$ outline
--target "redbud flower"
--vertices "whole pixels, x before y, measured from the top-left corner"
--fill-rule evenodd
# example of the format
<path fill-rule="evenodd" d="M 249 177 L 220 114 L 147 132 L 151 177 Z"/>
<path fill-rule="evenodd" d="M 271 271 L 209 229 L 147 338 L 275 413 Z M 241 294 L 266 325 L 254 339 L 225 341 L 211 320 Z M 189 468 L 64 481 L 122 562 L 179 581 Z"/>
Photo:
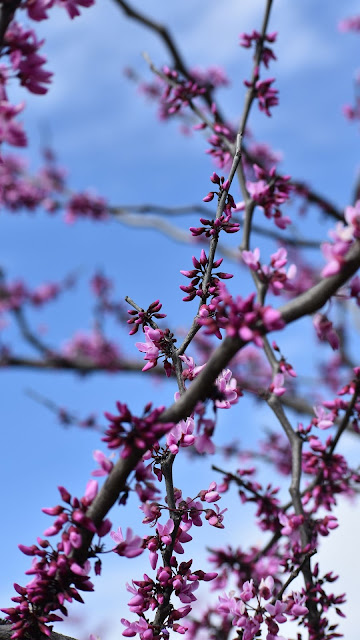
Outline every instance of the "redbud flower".
<path fill-rule="evenodd" d="M 213 200 L 215 193 L 213 192 L 209 192 L 203 199 L 204 202 L 209 202 Z"/>
<path fill-rule="evenodd" d="M 125 556 L 129 558 L 133 558 L 138 556 L 144 552 L 143 543 L 143 539 L 138 536 L 134 535 L 131 528 L 127 528 L 126 534 L 126 538 L 124 539 L 120 526 L 116 532 L 111 530 L 110 534 L 113 540 L 117 543 L 113 550 L 117 554 L 121 556 Z"/>

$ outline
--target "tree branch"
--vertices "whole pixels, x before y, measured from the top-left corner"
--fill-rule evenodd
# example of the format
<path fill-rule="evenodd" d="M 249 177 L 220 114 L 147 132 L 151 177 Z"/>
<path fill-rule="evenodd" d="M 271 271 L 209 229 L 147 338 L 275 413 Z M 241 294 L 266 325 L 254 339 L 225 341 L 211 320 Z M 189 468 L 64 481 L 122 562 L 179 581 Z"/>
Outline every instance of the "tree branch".
<path fill-rule="evenodd" d="M 30 634 L 26 635 L 26 640 L 75 640 L 74 638 L 63 634 L 52 631 L 49 636 L 43 635 L 39 638 L 38 634 L 33 636 Z M 9 624 L 0 620 L 0 640 L 10 640 L 13 632 L 11 624 Z"/>

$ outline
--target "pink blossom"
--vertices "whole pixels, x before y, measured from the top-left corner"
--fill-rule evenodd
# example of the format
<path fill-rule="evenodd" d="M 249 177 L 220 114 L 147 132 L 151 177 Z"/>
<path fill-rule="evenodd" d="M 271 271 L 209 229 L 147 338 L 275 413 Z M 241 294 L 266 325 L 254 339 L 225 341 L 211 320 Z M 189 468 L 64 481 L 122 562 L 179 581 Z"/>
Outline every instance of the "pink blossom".
<path fill-rule="evenodd" d="M 360 200 L 356 201 L 355 206 L 349 206 L 345 208 L 345 212 L 344 216 L 347 223 L 352 229 L 354 238 L 360 239 Z"/>
<path fill-rule="evenodd" d="M 134 535 L 131 528 L 127 528 L 126 534 L 126 538 L 124 538 L 122 533 L 122 529 L 119 527 L 117 531 L 111 531 L 110 534 L 115 543 L 117 543 L 113 550 L 117 555 L 124 556 L 129 558 L 133 558 L 138 556 L 144 552 L 143 544 L 143 539 L 136 535 Z"/>
<path fill-rule="evenodd" d="M 90 193 L 78 193 L 72 196 L 71 196 L 66 206 L 65 221 L 70 224 L 74 223 L 77 219 L 85 217 L 95 220 L 105 220 L 108 216 L 108 208 L 105 199 Z"/>
<path fill-rule="evenodd" d="M 338 223 L 334 229 L 330 230 L 329 235 L 333 239 L 334 243 L 324 243 L 321 245 L 321 249 L 327 262 L 326 266 L 322 270 L 321 274 L 324 278 L 338 273 L 345 261 L 345 257 L 351 245 L 353 237 L 353 228 L 350 226 L 345 226 L 341 223 Z"/>
<path fill-rule="evenodd" d="M 98 482 L 95 480 L 91 480 L 87 483 L 85 492 L 84 497 L 88 503 L 89 504 L 91 504 L 96 496 L 98 492 Z"/>
<path fill-rule="evenodd" d="M 272 576 L 268 576 L 266 579 L 262 578 L 260 582 L 259 588 L 259 592 L 260 596 L 266 600 L 269 600 L 272 594 L 274 587 L 274 580 Z"/>
<path fill-rule="evenodd" d="M 38 51 L 43 44 L 44 40 L 38 41 L 35 32 L 30 29 L 25 29 L 14 20 L 10 25 L 6 32 L 5 39 L 5 43 L 9 49 L 10 61 L 13 69 L 17 74 L 20 80 L 20 84 L 33 93 L 38 94 L 45 94 L 49 88 L 45 86 L 51 82 L 52 72 L 45 71 L 42 67 L 46 61 L 45 57 L 39 55 Z"/>
<path fill-rule="evenodd" d="M 253 598 L 256 594 L 254 586 L 253 579 L 249 580 L 251 581 L 245 581 L 243 585 L 242 590 L 240 593 L 240 597 L 243 602 L 247 602 Z"/>
<path fill-rule="evenodd" d="M 360 31 L 360 16 L 358 15 L 340 21 L 338 26 L 339 30 L 343 32 L 352 31 Z"/>
<path fill-rule="evenodd" d="M 209 523 L 212 527 L 224 529 L 224 525 L 222 524 L 224 516 L 223 515 L 228 509 L 226 508 L 221 511 L 220 512 L 219 505 L 215 504 L 213 509 L 206 509 L 205 514 L 205 518 Z"/>
<path fill-rule="evenodd" d="M 214 502 L 220 499 L 220 496 L 217 490 L 217 486 L 216 482 L 213 481 L 209 486 L 209 490 L 202 490 L 199 495 L 200 495 L 201 500 L 205 500 L 207 502 Z"/>
<path fill-rule="evenodd" d="M 215 400 L 215 406 L 218 408 L 222 408 L 229 409 L 233 405 L 237 403 L 238 399 L 237 387 L 237 383 L 236 379 L 232 377 L 232 373 L 230 369 L 224 369 L 221 373 L 216 379 L 215 384 L 219 392 L 220 397 Z"/>
<path fill-rule="evenodd" d="M 191 68 L 190 72 L 191 76 L 195 78 L 195 80 L 203 85 L 208 86 L 216 87 L 225 86 L 229 86 L 229 80 L 226 75 L 224 69 L 218 66 L 211 66 L 204 70 L 199 68 L 200 67 Z"/>
<path fill-rule="evenodd" d="M 109 370 L 118 368 L 119 365 L 120 353 L 116 344 L 108 340 L 98 331 L 88 333 L 82 332 L 76 333 L 73 338 L 68 341 L 63 348 L 63 354 L 68 358 L 95 365 L 109 369 Z"/>
<path fill-rule="evenodd" d="M 56 4 L 65 8 L 68 13 L 69 17 L 72 19 L 80 15 L 79 7 L 89 7 L 94 5 L 95 0 L 56 0 Z"/>
<path fill-rule="evenodd" d="M 108 475 L 112 470 L 114 465 L 105 455 L 102 451 L 98 450 L 93 452 L 93 457 L 98 464 L 102 467 L 91 472 L 93 476 L 99 476 Z"/>
<path fill-rule="evenodd" d="M 178 453 L 179 446 L 183 447 L 187 447 L 193 445 L 195 441 L 195 437 L 193 433 L 195 427 L 193 418 L 190 417 L 185 420 L 187 421 L 182 420 L 176 425 L 172 428 L 170 432 L 167 434 L 166 439 L 169 450 L 174 454 Z"/>
<path fill-rule="evenodd" d="M 314 410 L 316 417 L 312 421 L 320 430 L 325 430 L 333 426 L 335 418 L 334 413 L 326 411 L 324 407 L 320 405 L 314 406 Z"/>
<path fill-rule="evenodd" d="M 333 326 L 332 322 L 328 320 L 326 316 L 320 313 L 316 313 L 313 319 L 313 323 L 319 340 L 329 342 L 333 350 L 337 350 L 339 347 L 339 338 Z"/>
<path fill-rule="evenodd" d="M 17 123 L 14 119 L 24 108 L 24 102 L 16 106 L 12 105 L 6 100 L 0 100 L 0 142 L 5 142 L 13 146 L 24 147 L 27 143 L 27 139 L 21 124 Z"/>
<path fill-rule="evenodd" d="M 251 251 L 242 251 L 242 252 L 241 256 L 244 262 L 249 266 L 251 270 L 256 271 L 257 271 L 260 265 L 259 263 L 260 255 L 260 250 L 259 248 L 255 248 L 253 252 Z"/>
<path fill-rule="evenodd" d="M 124 618 L 121 619 L 121 623 L 126 627 L 122 634 L 123 636 L 128 637 L 133 637 L 139 633 L 141 640 L 151 640 L 153 636 L 153 632 L 151 627 L 144 618 L 140 617 L 137 621 L 130 622 Z"/>
<path fill-rule="evenodd" d="M 206 326 L 206 333 L 210 334 L 213 333 L 221 339 L 220 328 L 226 329 L 226 333 L 232 337 L 237 335 L 245 342 L 254 341 L 258 346 L 262 346 L 261 324 L 266 331 L 281 329 L 284 325 L 280 312 L 268 306 L 263 308 L 259 303 L 255 302 L 255 294 L 251 294 L 245 300 L 238 296 L 234 299 L 228 292 L 224 284 L 220 282 L 219 289 L 219 294 L 215 297 L 207 307 L 211 313 L 207 316 L 203 312 L 198 319 L 198 323 Z"/>
<path fill-rule="evenodd" d="M 205 364 L 199 366 L 195 366 L 194 359 L 185 354 L 178 357 L 186 364 L 188 368 L 187 369 L 183 369 L 183 373 L 182 374 L 184 378 L 184 379 L 193 380 L 200 372 L 205 366 Z"/>
<path fill-rule="evenodd" d="M 270 47 L 266 46 L 267 42 L 271 43 L 275 42 L 277 35 L 276 31 L 265 35 L 261 42 L 262 47 L 261 54 L 261 59 L 265 66 L 268 68 L 270 60 L 276 60 L 276 56 Z M 258 31 L 254 30 L 250 34 L 244 33 L 240 34 L 240 46 L 245 48 L 249 48 L 253 45 L 259 46 L 261 35 Z"/>
<path fill-rule="evenodd" d="M 141 352 L 145 353 L 144 359 L 148 361 L 146 365 L 141 369 L 144 371 L 148 370 L 156 366 L 158 358 L 160 354 L 160 349 L 157 345 L 163 336 L 162 332 L 159 330 L 155 330 L 148 326 L 144 326 L 144 330 L 146 341 L 145 343 L 138 342 L 134 344 Z"/>
<path fill-rule="evenodd" d="M 253 83 L 248 81 L 244 81 L 245 86 L 249 87 L 253 87 L 255 96 L 258 100 L 258 105 L 260 110 L 264 112 L 267 116 L 271 116 L 270 108 L 279 104 L 278 95 L 278 90 L 270 86 L 275 82 L 275 78 L 269 78 L 265 80 L 257 80 L 253 86 Z"/>
<path fill-rule="evenodd" d="M 282 623 L 286 622 L 287 617 L 283 614 L 286 610 L 286 604 L 280 601 L 281 600 L 276 600 L 274 605 L 273 605 L 269 603 L 268 604 L 264 606 L 267 611 L 277 622 Z"/>
<path fill-rule="evenodd" d="M 279 397 L 283 395 L 286 391 L 286 388 L 283 386 L 284 382 L 284 375 L 280 373 L 277 373 L 274 377 L 269 389 L 270 392 Z"/>
<path fill-rule="evenodd" d="M 206 453 L 211 454 L 215 454 L 215 445 L 211 439 L 214 429 L 214 425 L 211 420 L 203 421 L 204 425 L 204 431 L 196 437 L 194 445 L 197 451 L 201 454 Z"/>
<path fill-rule="evenodd" d="M 165 525 L 158 523 L 156 527 L 160 537 L 161 541 L 166 545 L 170 545 L 172 541 L 171 533 L 173 532 L 174 528 L 174 521 L 170 518 Z"/>

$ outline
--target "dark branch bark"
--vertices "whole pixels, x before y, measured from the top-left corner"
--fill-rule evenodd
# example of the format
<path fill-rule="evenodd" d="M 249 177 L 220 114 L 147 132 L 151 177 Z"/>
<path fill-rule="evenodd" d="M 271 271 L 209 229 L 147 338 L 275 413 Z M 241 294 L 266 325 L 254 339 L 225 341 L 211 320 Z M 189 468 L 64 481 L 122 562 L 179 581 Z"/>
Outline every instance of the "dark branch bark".
<path fill-rule="evenodd" d="M 0 52 L 4 45 L 4 40 L 5 34 L 9 25 L 12 20 L 17 9 L 21 5 L 21 0 L 4 0 L 0 4 Z"/>
<path fill-rule="evenodd" d="M 4 623 L 4 625 L 0 619 L 0 640 L 10 640 L 13 632 L 12 629 L 11 624 Z M 49 640 L 76 640 L 72 637 L 68 636 L 55 632 L 51 632 Z M 29 634 L 26 638 L 26 640 L 47 640 L 48 637 L 44 635 L 39 638 L 39 636 L 33 636 Z"/>

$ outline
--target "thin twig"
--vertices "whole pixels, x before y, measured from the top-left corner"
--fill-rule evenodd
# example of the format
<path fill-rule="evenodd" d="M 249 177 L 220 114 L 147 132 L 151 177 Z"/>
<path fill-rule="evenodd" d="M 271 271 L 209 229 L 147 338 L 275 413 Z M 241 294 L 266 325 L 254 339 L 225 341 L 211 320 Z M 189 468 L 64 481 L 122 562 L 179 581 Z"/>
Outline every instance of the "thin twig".
<path fill-rule="evenodd" d="M 180 72 L 185 78 L 193 80 L 193 77 L 190 72 L 177 45 L 173 36 L 169 31 L 167 27 L 155 21 L 154 19 L 135 9 L 123 0 L 115 0 L 116 3 L 123 9 L 127 16 L 135 20 L 157 34 L 163 42 L 165 46 L 168 50 L 172 58 L 174 68 Z M 207 85 L 203 98 L 210 109 L 215 102 L 212 88 Z M 225 120 L 218 105 L 216 105 L 217 121 L 223 123 Z"/>
<path fill-rule="evenodd" d="M 208 296 L 208 288 L 211 278 L 213 265 L 216 251 L 218 244 L 218 234 L 214 234 L 211 238 L 208 257 L 208 262 L 205 274 L 202 283 L 202 290 L 203 294 L 200 301 L 198 311 L 188 332 L 182 344 L 178 349 L 178 355 L 182 355 L 185 351 L 200 328 L 198 321 L 199 313 L 201 306 L 206 303 Z M 223 213 L 230 188 L 234 177 L 241 160 L 241 154 L 242 134 L 238 132 L 236 142 L 236 148 L 228 178 L 229 186 L 227 190 L 223 190 L 219 199 L 216 214 L 216 219 L 220 218 Z"/>
<path fill-rule="evenodd" d="M 286 416 L 281 404 L 276 395 L 272 394 L 267 401 L 270 407 L 274 412 L 285 432 L 291 445 L 292 461 L 291 482 L 289 490 L 296 515 L 304 517 L 304 522 L 299 526 L 302 548 L 305 548 L 310 542 L 310 535 L 301 498 L 300 486 L 302 471 L 302 448 L 303 442 L 299 434 L 295 432 Z M 310 557 L 305 557 L 301 567 L 306 587 L 313 586 L 313 576 L 311 568 Z M 316 625 L 319 620 L 319 614 L 316 602 L 312 599 L 308 597 L 307 604 L 309 611 L 309 619 L 312 625 Z"/>

